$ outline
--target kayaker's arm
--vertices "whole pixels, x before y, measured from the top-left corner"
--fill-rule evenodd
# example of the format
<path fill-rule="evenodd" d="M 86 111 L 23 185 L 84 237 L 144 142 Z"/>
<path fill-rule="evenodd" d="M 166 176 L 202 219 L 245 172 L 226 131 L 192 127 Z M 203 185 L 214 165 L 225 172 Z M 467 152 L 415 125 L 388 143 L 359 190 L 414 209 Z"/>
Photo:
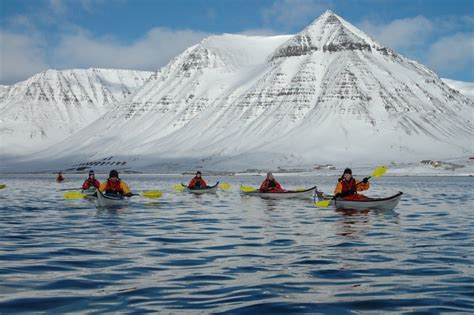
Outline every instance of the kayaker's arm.
<path fill-rule="evenodd" d="M 103 182 L 99 187 L 99 190 L 102 194 L 105 190 L 107 185 L 107 181 Z"/>
<path fill-rule="evenodd" d="M 127 195 L 131 195 L 131 193 L 130 189 L 126 183 L 124 182 L 120 182 L 120 185 L 124 195 L 126 196 Z"/>

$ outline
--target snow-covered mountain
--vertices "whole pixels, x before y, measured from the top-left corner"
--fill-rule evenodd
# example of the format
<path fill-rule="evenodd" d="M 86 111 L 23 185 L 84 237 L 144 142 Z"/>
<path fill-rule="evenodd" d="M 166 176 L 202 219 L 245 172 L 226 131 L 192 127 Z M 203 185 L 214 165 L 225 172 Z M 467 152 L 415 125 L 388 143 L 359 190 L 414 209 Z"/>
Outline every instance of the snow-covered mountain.
<path fill-rule="evenodd" d="M 474 99 L 474 82 L 468 82 L 455 80 L 444 78 L 442 78 L 443 82 L 444 82 L 449 86 L 454 89 L 459 91 L 463 94 L 473 99 Z"/>
<path fill-rule="evenodd" d="M 38 155 L 38 159 L 72 163 L 98 159 L 112 155 L 135 161 L 135 164 L 154 168 L 203 166 L 211 168 L 244 168 L 286 166 L 330 162 L 358 165 L 371 163 L 461 156 L 473 153 L 473 101 L 447 85 L 434 73 L 420 64 L 404 57 L 381 45 L 331 11 L 327 11 L 304 30 L 293 36 L 260 37 L 237 35 L 212 36 L 183 52 L 115 108 L 84 129 Z"/>
<path fill-rule="evenodd" d="M 0 153 L 16 154 L 33 152 L 38 149 L 54 143 L 77 131 L 91 123 L 129 95 L 137 88 L 143 85 L 153 72 L 122 70 L 100 69 L 75 69 L 73 70 L 50 70 L 37 74 L 22 82 L 9 86 L 0 86 Z"/>

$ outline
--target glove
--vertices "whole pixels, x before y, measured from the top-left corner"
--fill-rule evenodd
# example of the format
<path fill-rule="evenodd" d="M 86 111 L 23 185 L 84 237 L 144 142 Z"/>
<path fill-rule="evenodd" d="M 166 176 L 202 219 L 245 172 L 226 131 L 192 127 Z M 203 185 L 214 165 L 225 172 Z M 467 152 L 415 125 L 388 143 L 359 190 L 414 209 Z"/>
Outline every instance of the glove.
<path fill-rule="evenodd" d="M 363 178 L 362 182 L 364 183 L 368 183 L 369 179 L 370 178 L 366 177 L 364 178 Z"/>
<path fill-rule="evenodd" d="M 340 193 L 336 193 L 338 194 L 334 195 L 334 199 L 342 197 L 342 194 Z"/>

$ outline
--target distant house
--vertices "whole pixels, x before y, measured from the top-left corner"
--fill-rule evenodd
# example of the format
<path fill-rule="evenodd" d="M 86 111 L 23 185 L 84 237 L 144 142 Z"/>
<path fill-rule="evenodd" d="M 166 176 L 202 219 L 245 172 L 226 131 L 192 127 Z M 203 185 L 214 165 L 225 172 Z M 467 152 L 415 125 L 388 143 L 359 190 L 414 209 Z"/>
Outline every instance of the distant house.
<path fill-rule="evenodd" d="M 314 165 L 313 169 L 318 170 L 325 169 L 330 170 L 334 170 L 337 168 L 333 165 L 331 164 L 321 165 L 317 164 L 315 165 Z"/>
<path fill-rule="evenodd" d="M 427 160 L 423 160 L 418 164 L 423 165 L 429 165 L 433 167 L 438 167 L 442 165 L 442 162 L 441 161 Z"/>

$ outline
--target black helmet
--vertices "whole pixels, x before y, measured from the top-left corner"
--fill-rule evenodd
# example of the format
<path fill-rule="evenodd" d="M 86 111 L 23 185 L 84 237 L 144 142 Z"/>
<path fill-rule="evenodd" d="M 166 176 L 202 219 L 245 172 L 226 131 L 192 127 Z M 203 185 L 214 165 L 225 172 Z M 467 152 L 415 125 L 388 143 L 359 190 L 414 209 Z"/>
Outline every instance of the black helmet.
<path fill-rule="evenodd" d="M 196 175 L 200 174 L 198 175 L 202 175 L 201 171 L 197 171 L 196 174 Z"/>
<path fill-rule="evenodd" d="M 115 170 L 111 170 L 109 174 L 109 178 L 116 177 L 118 178 L 119 176 L 118 172 Z"/>
<path fill-rule="evenodd" d="M 92 170 L 90 170 L 89 173 L 89 175 L 95 175 L 94 171 Z"/>
<path fill-rule="evenodd" d="M 348 174 L 352 175 L 352 170 L 350 168 L 346 168 L 343 173 L 344 176 L 344 174 Z"/>

